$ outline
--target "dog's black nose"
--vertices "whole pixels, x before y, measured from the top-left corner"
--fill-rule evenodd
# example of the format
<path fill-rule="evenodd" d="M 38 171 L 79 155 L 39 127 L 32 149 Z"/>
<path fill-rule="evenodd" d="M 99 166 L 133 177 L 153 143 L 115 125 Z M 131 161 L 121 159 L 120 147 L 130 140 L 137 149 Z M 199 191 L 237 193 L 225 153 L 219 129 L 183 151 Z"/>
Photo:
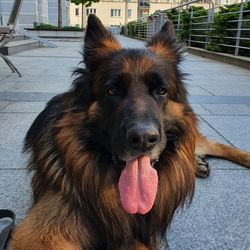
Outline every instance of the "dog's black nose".
<path fill-rule="evenodd" d="M 132 149 L 143 151 L 149 149 L 155 145 L 156 145 L 159 140 L 159 136 L 160 137 L 158 129 L 153 125 L 135 125 L 127 130 L 126 133 L 127 141 L 129 145 Z"/>

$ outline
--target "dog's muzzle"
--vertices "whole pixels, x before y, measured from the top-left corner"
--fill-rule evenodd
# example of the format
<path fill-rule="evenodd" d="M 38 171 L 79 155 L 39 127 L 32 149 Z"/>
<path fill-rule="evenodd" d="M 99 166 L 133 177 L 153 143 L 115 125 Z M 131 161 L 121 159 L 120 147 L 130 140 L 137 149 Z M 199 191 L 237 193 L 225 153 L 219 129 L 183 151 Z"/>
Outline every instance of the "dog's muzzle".
<path fill-rule="evenodd" d="M 126 142 L 128 146 L 132 150 L 134 150 L 142 153 L 152 149 L 155 145 L 159 142 L 160 136 L 159 132 L 156 126 L 152 123 L 148 123 L 146 124 L 136 124 L 126 130 Z"/>

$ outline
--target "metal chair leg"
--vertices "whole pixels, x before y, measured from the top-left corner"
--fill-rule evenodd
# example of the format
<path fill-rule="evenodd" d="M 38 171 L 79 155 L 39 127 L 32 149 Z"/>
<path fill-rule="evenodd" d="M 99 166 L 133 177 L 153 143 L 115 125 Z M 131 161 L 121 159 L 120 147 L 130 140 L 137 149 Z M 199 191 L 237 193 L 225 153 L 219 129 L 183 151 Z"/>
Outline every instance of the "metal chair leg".
<path fill-rule="evenodd" d="M 4 58 L 3 59 L 10 68 L 12 71 L 12 72 L 16 72 L 20 78 L 21 77 L 22 77 L 21 73 L 19 71 L 9 59 L 4 55 L 0 53 L 0 57 Z"/>

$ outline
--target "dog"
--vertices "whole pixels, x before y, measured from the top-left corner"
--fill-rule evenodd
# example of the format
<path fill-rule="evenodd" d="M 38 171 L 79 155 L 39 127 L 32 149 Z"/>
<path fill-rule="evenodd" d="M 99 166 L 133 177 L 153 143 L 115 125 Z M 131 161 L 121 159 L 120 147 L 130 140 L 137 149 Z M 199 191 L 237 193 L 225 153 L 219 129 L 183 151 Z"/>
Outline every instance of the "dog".
<path fill-rule="evenodd" d="M 191 201 L 195 186 L 195 176 L 207 177 L 210 169 L 204 159 L 208 155 L 227 159 L 250 168 L 250 153 L 211 141 L 199 133 L 197 126 L 197 118 L 188 101 L 182 73 L 179 67 L 183 53 L 182 47 L 176 40 L 172 24 L 167 21 L 159 33 L 154 36 L 145 49 L 123 49 L 118 42 L 105 28 L 95 15 L 89 15 L 85 38 L 83 67 L 76 70 L 76 77 L 70 90 L 53 98 L 35 120 L 27 133 L 25 141 L 25 151 L 30 153 L 28 169 L 33 172 L 32 184 L 34 203 L 24 220 L 17 226 L 12 235 L 11 246 L 12 250 L 75 250 L 86 249 L 153 250 L 158 248 L 177 208 Z"/>

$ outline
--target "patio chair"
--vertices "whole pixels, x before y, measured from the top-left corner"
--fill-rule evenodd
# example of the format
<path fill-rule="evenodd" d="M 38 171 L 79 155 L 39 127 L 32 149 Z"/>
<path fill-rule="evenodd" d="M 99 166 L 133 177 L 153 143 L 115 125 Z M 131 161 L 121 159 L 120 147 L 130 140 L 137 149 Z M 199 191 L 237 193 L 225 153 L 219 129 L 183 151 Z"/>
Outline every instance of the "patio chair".
<path fill-rule="evenodd" d="M 20 10 L 22 5 L 22 0 L 15 0 L 9 17 L 8 21 L 6 26 L 0 26 L 0 48 L 4 47 L 7 43 L 8 43 L 14 38 L 15 28 Z M 8 57 L 4 55 L 0 52 L 0 57 L 4 58 L 3 59 L 13 72 L 16 72 L 20 78 L 22 76 L 21 74 Z"/>

